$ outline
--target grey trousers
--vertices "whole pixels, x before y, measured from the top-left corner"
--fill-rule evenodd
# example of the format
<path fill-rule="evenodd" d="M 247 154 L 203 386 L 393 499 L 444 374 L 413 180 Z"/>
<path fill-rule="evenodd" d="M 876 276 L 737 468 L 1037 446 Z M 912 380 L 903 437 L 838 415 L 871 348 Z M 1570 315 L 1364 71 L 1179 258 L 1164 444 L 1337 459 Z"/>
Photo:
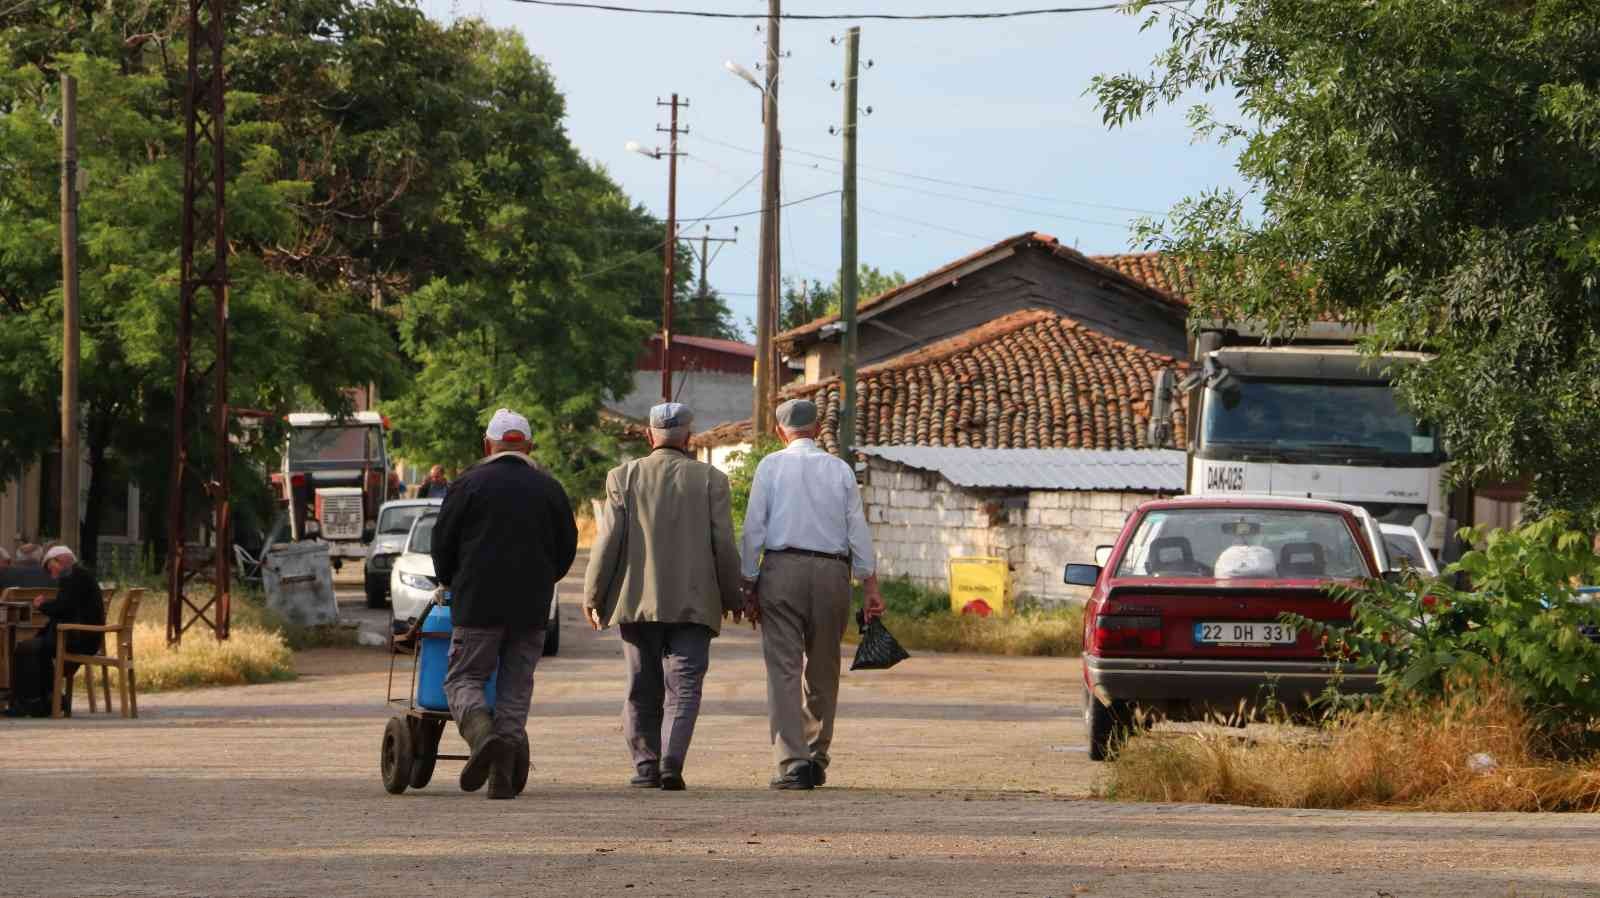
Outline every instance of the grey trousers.
<path fill-rule="evenodd" d="M 829 763 L 840 676 L 841 642 L 850 618 L 851 594 L 849 564 L 839 560 L 770 552 L 763 558 L 758 587 L 761 615 L 760 627 L 768 682 L 768 705 L 774 757 L 781 775 L 807 762 L 826 768 Z"/>
<path fill-rule="evenodd" d="M 682 774 L 700 707 L 704 680 L 709 664 L 709 648 L 713 634 L 709 628 L 696 624 L 645 623 L 621 623 L 620 628 L 628 672 L 627 693 L 624 710 L 625 737 L 637 771 L 645 776 L 661 773 Z"/>
<path fill-rule="evenodd" d="M 455 627 L 452 633 L 444 689 L 451 714 L 458 723 L 473 709 L 487 707 L 484 689 L 490 677 L 497 675 L 493 713 L 495 734 L 516 744 L 526 741 L 526 723 L 531 703 L 536 665 L 542 655 L 545 636 L 545 630 L 497 627 Z"/>

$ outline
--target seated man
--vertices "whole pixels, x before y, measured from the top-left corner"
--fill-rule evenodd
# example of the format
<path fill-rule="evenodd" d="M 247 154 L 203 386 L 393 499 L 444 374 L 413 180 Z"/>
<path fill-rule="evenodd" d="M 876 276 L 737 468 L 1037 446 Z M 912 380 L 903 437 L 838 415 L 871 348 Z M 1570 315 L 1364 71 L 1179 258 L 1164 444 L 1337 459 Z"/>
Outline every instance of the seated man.
<path fill-rule="evenodd" d="M 63 623 L 104 624 L 105 612 L 101 590 L 92 571 L 79 563 L 70 549 L 58 545 L 44 554 L 44 568 L 53 578 L 57 593 L 53 599 L 37 599 L 34 607 L 48 618 L 48 623 L 37 636 L 17 643 L 12 672 L 12 706 L 7 712 L 8 716 L 46 717 L 50 712 L 50 691 L 53 680 L 58 625 Z M 68 651 L 78 654 L 98 654 L 103 646 L 103 637 L 97 633 L 73 633 L 67 640 Z"/>
<path fill-rule="evenodd" d="M 55 584 L 54 579 L 43 569 L 42 562 L 43 550 L 37 544 L 28 543 L 21 546 L 9 566 L 0 563 L 0 589 L 15 587 L 24 588 L 52 588 Z"/>

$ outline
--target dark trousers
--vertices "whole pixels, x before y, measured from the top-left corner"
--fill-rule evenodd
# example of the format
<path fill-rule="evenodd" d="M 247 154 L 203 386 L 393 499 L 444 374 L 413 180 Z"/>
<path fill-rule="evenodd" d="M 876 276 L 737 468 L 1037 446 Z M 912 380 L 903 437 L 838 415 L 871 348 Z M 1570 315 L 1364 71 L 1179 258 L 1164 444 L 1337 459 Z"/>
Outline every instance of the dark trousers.
<path fill-rule="evenodd" d="M 455 627 L 452 632 L 448 669 L 443 686 L 452 716 L 459 724 L 471 710 L 487 707 L 485 687 L 491 677 L 496 677 L 495 702 L 493 713 L 495 735 L 519 745 L 527 740 L 526 724 L 534 685 L 534 670 L 543 651 L 545 630 L 501 627 Z"/>
<path fill-rule="evenodd" d="M 709 647 L 713 634 L 709 628 L 696 624 L 630 623 L 619 625 L 628 671 L 627 695 L 624 712 L 625 737 L 639 774 L 681 774 L 698 716 L 704 680 L 709 664 Z"/>
<path fill-rule="evenodd" d="M 28 714 L 48 714 L 50 707 L 50 688 L 54 676 L 55 642 L 53 632 L 48 640 L 42 636 L 36 636 L 16 643 L 11 674 L 12 706 Z M 70 665 L 71 670 L 77 665 Z"/>

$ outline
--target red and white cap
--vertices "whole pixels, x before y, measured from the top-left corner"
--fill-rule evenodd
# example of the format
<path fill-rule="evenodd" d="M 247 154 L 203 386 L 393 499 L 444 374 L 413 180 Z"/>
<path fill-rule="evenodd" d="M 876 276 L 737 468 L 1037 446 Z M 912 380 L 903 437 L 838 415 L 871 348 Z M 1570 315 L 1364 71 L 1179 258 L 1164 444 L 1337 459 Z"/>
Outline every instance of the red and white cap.
<path fill-rule="evenodd" d="M 525 441 L 531 437 L 531 429 L 525 417 L 506 408 L 501 408 L 494 413 L 485 431 L 485 436 L 492 441 L 512 443 Z"/>

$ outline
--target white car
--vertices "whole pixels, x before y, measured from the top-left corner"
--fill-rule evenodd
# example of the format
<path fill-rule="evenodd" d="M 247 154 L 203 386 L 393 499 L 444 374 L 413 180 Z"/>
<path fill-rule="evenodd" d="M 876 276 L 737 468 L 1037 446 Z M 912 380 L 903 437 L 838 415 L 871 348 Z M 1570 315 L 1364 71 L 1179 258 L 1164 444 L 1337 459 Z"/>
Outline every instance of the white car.
<path fill-rule="evenodd" d="M 1385 549 L 1391 564 L 1396 568 L 1407 565 L 1428 576 L 1435 577 L 1439 576 L 1439 569 L 1436 560 L 1416 530 L 1409 526 L 1400 524 L 1382 523 L 1380 527 Z"/>
<path fill-rule="evenodd" d="M 412 525 L 401 552 L 395 561 L 390 574 L 390 591 L 392 614 L 392 633 L 397 637 L 407 632 L 428 608 L 438 587 L 431 552 L 432 533 L 438 516 L 435 511 L 418 517 Z M 560 642 L 559 611 L 559 588 L 553 591 L 543 655 L 558 655 Z"/>
<path fill-rule="evenodd" d="M 403 549 L 412 524 L 425 513 L 437 513 L 443 499 L 402 499 L 387 502 L 380 508 L 374 537 L 366 558 L 364 576 L 366 601 L 369 608 L 383 608 L 390 592 L 392 570 L 396 559 Z"/>

